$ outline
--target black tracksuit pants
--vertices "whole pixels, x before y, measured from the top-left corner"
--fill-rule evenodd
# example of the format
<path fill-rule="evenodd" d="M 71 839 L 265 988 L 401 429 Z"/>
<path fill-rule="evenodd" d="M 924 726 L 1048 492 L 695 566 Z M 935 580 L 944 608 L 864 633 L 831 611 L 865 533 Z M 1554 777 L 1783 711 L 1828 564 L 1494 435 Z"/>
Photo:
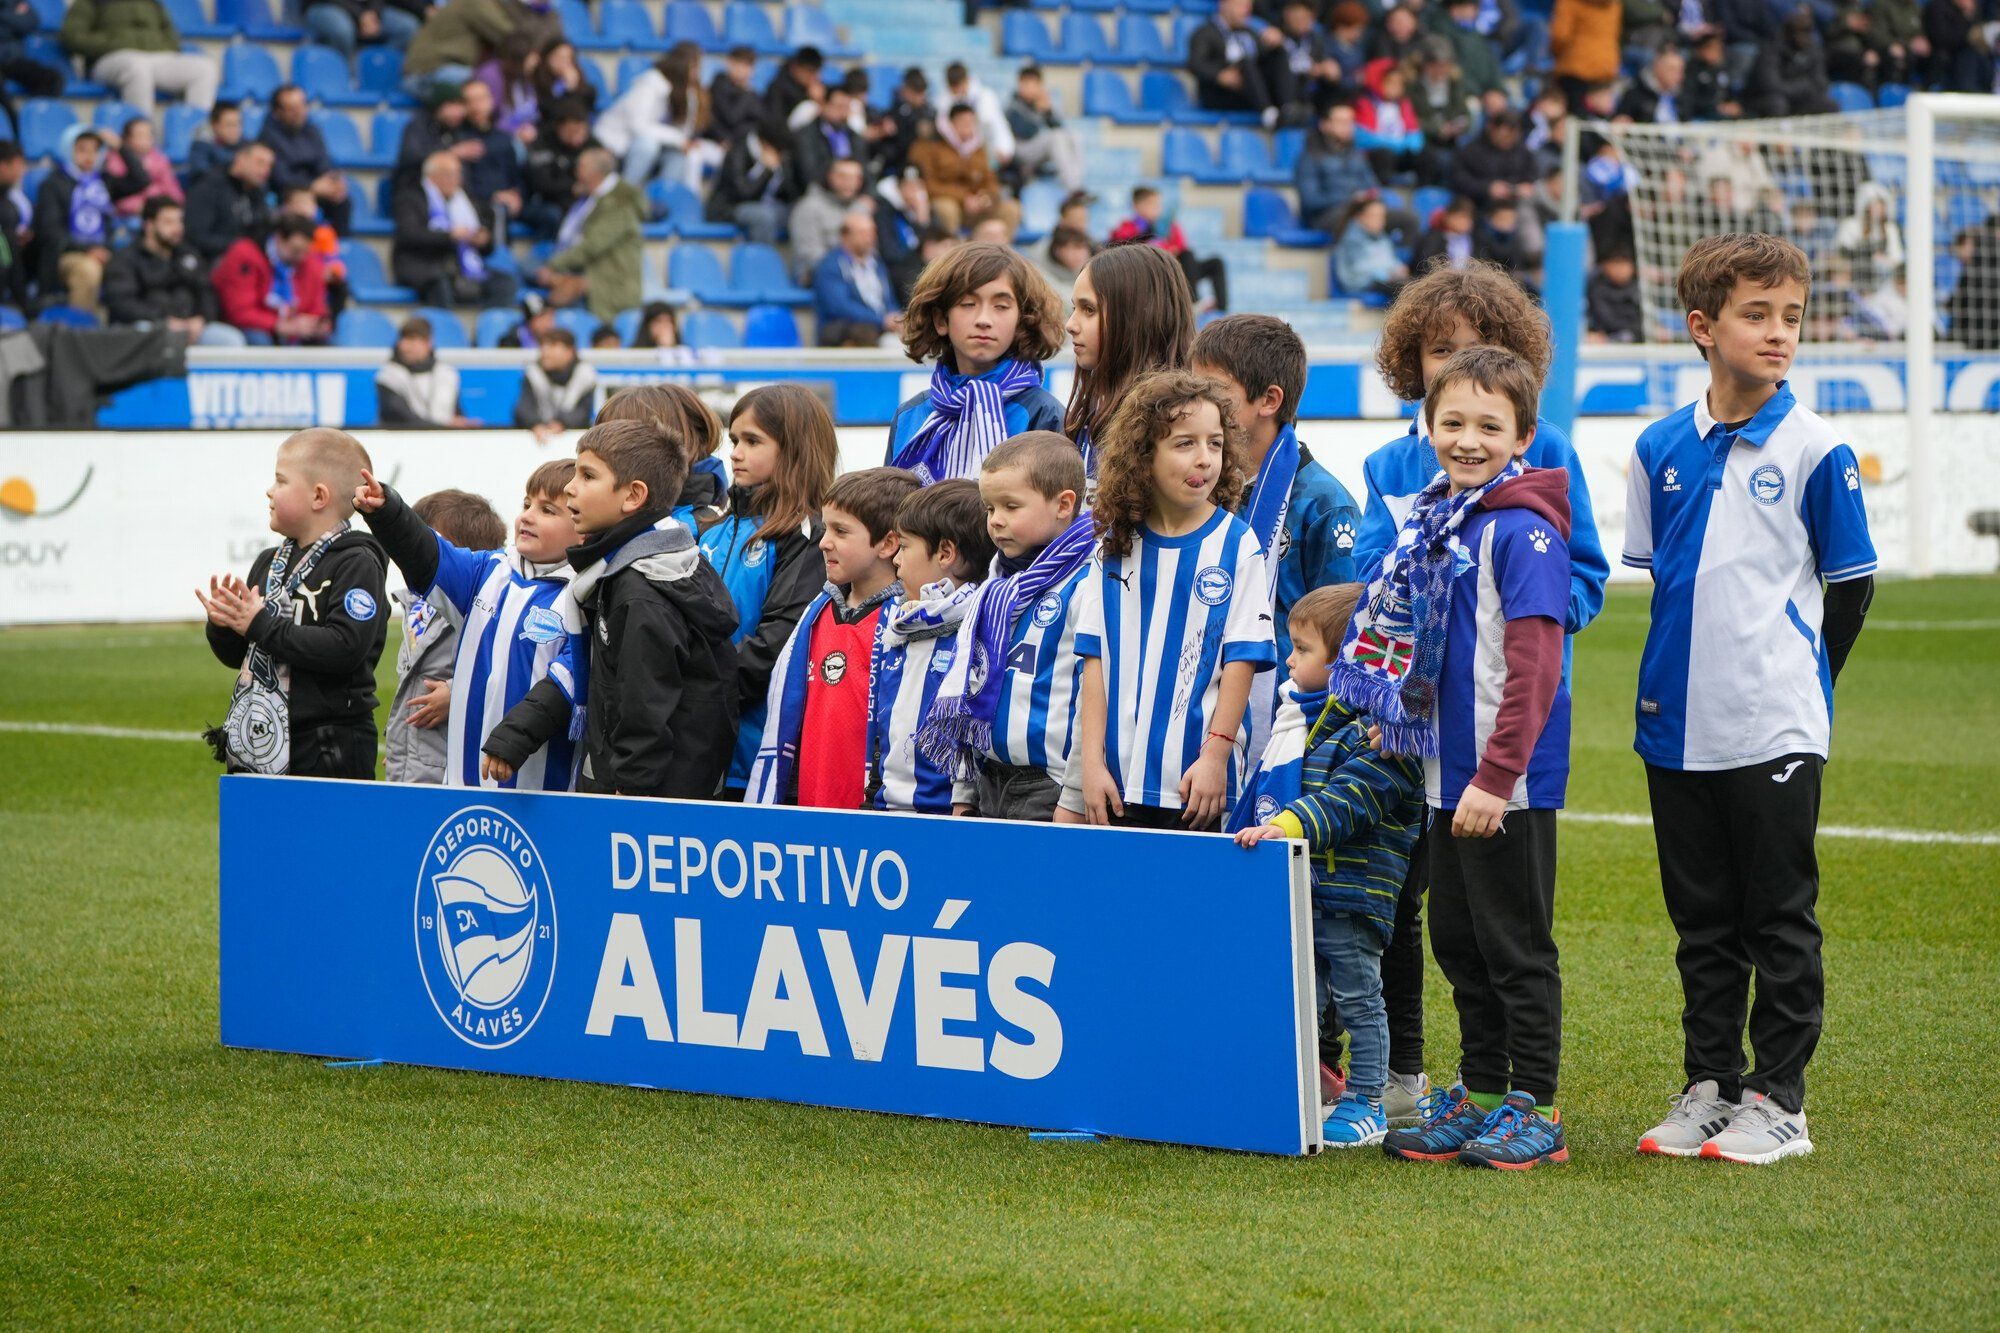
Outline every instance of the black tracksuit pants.
<path fill-rule="evenodd" d="M 289 771 L 291 776 L 371 780 L 376 777 L 377 733 L 372 721 L 364 723 L 326 723 L 292 730 Z"/>
<path fill-rule="evenodd" d="M 1685 1071 L 1688 1083 L 1714 1078 L 1723 1097 L 1737 1101 L 1746 1089 L 1762 1092 L 1790 1112 L 1802 1110 L 1805 1069 L 1822 1030 L 1824 1007 L 1821 931 L 1814 912 L 1818 890 L 1815 839 L 1824 761 L 1815 755 L 1793 754 L 1755 767 L 1690 773 L 1647 765 L 1648 785 L 1665 902 L 1679 938 L 1676 960 L 1684 992 Z M 1746 1013 L 1754 1071 L 1746 1075 L 1744 1044 Z"/>
<path fill-rule="evenodd" d="M 1469 1091 L 1494 1095 L 1516 1090 L 1531 1094 L 1538 1105 L 1552 1104 L 1556 1099 L 1561 1040 L 1561 979 L 1552 925 L 1557 856 L 1557 818 L 1555 810 L 1515 810 L 1506 814 L 1503 831 L 1490 838 L 1457 838 L 1451 834 L 1451 811 L 1433 811 L 1426 838 L 1429 863 L 1430 933 L 1433 953 L 1452 988 L 1461 1034 L 1460 1078 Z"/>

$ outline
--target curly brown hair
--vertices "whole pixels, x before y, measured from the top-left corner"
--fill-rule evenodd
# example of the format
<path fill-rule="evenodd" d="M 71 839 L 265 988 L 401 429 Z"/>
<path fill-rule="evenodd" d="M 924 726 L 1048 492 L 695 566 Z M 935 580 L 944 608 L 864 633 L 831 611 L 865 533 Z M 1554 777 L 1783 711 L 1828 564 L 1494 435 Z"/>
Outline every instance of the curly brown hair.
<path fill-rule="evenodd" d="M 1449 337 L 1461 317 L 1473 328 L 1482 344 L 1500 347 L 1520 357 L 1534 369 L 1539 384 L 1545 378 L 1553 356 L 1550 323 L 1524 288 L 1502 268 L 1489 262 L 1475 260 L 1462 269 L 1436 268 L 1404 287 L 1387 314 L 1375 360 L 1383 380 L 1399 399 L 1415 403 L 1425 397 L 1421 353 L 1429 340 Z"/>
<path fill-rule="evenodd" d="M 1153 372 L 1133 380 L 1106 425 L 1099 455 L 1098 486 L 1092 509 L 1104 556 L 1121 557 L 1130 553 L 1133 538 L 1151 510 L 1154 498 L 1152 462 L 1158 444 L 1171 436 L 1176 423 L 1196 401 L 1213 404 L 1220 414 L 1225 440 L 1221 472 L 1209 499 L 1220 508 L 1234 509 L 1245 485 L 1243 470 L 1244 431 L 1233 413 L 1226 387 L 1216 379 L 1181 370 Z"/>
<path fill-rule="evenodd" d="M 1063 301 L 1044 276 L 1016 250 L 997 244 L 975 243 L 958 246 L 926 265 L 914 285 L 905 313 L 902 339 L 907 355 L 915 362 L 943 361 L 956 373 L 956 357 L 945 328 L 949 311 L 964 297 L 997 278 L 1008 278 L 1017 299 L 1018 319 L 1014 340 L 1005 353 L 1007 358 L 1041 364 L 1056 354 L 1065 342 Z"/>

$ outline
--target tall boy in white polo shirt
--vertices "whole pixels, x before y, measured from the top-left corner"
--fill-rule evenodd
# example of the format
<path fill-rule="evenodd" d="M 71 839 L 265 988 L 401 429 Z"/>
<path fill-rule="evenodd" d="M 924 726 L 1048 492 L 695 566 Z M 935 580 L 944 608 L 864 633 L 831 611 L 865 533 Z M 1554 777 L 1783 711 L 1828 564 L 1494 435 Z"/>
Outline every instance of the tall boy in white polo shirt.
<path fill-rule="evenodd" d="M 1805 255 L 1773 236 L 1733 234 L 1704 238 L 1688 251 L 1676 281 L 1691 335 L 1710 367 L 1706 396 L 1649 427 L 1638 440 L 1630 471 L 1624 562 L 1653 572 L 1652 620 L 1640 667 L 1636 749 L 1645 761 L 1665 901 L 1679 937 L 1687 1086 L 1664 1121 L 1640 1139 L 1640 1153 L 1764 1163 L 1812 1151 L 1803 1110 L 1804 1073 L 1823 1026 L 1823 986 L 1814 840 L 1831 729 L 1833 684 L 1866 614 L 1876 565 L 1854 456 L 1831 425 L 1796 401 L 1786 382 L 1811 284 Z M 1755 1069 L 1746 1075 L 1743 1044 L 1746 1010 Z"/>

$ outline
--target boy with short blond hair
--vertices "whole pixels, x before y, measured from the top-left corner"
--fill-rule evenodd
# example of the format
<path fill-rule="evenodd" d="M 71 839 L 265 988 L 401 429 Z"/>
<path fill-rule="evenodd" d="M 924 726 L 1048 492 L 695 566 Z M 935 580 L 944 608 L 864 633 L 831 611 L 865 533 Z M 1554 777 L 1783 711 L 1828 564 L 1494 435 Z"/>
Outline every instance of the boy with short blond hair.
<path fill-rule="evenodd" d="M 1811 288 L 1806 256 L 1788 241 L 1757 233 L 1702 238 L 1686 254 L 1676 282 L 1691 336 L 1709 366 L 1711 382 L 1704 396 L 1646 429 L 1630 465 L 1624 561 L 1653 575 L 1651 622 L 1640 665 L 1636 748 L 1645 762 L 1665 902 L 1679 938 L 1676 960 L 1682 979 L 1685 1083 L 1668 1117 L 1639 1139 L 1639 1152 L 1763 1164 L 1812 1151 L 1804 1113 L 1805 1071 L 1822 1026 L 1824 989 L 1815 840 L 1823 768 L 1830 749 L 1833 685 L 1866 616 L 1876 565 L 1854 454 L 1832 425 L 1799 403 L 1786 382 Z M 1746 1074 L 1743 1040 L 1746 1012 L 1755 1069 Z"/>
<path fill-rule="evenodd" d="M 195 592 L 208 618 L 207 639 L 216 657 L 240 673 L 227 718 L 206 737 L 229 770 L 367 780 L 376 776 L 375 670 L 386 641 L 385 560 L 376 540 L 350 528 L 351 496 L 370 459 L 354 436 L 328 427 L 294 432 L 279 448 L 270 499 L 270 527 L 284 540 L 254 558 L 247 581 L 232 575 L 212 576 L 207 592 Z"/>
<path fill-rule="evenodd" d="M 773 669 L 764 736 L 752 768 L 745 800 L 754 804 L 784 804 L 844 809 L 861 809 L 867 797 L 869 713 L 876 635 L 885 609 L 903 597 L 894 562 L 900 543 L 895 524 L 901 505 L 921 484 L 915 472 L 880 466 L 846 474 L 835 481 L 822 505 L 824 534 L 819 544 L 826 563 L 827 586 L 802 615 Z"/>

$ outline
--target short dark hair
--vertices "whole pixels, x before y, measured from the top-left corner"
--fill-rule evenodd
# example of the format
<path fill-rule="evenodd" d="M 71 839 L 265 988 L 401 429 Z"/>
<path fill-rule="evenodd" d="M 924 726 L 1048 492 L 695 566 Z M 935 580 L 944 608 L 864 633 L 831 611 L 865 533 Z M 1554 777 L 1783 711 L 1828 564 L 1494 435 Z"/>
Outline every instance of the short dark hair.
<path fill-rule="evenodd" d="M 978 116 L 977 109 L 970 104 L 962 101 L 952 103 L 947 113 L 947 119 L 953 119 L 962 114 Z"/>
<path fill-rule="evenodd" d="M 1068 437 L 1053 431 L 1039 430 L 1011 437 L 988 454 L 981 466 L 982 475 L 1020 467 L 1037 493 L 1052 500 L 1065 491 L 1074 492 L 1081 507 L 1087 484 L 1087 475 L 1080 451 Z"/>
<path fill-rule="evenodd" d="M 555 100 L 550 106 L 546 118 L 551 125 L 574 121 L 590 122 L 591 116 L 590 110 L 580 99 L 566 95 Z"/>
<path fill-rule="evenodd" d="M 1538 402 L 1542 379 L 1541 372 L 1520 356 L 1504 348 L 1481 345 L 1467 348 L 1454 354 L 1437 373 L 1427 390 L 1424 400 L 1425 425 L 1434 427 L 1437 405 L 1446 389 L 1460 382 L 1470 383 L 1487 392 L 1498 394 L 1507 400 L 1515 413 L 1517 430 L 1524 437 L 1533 430 L 1538 416 Z"/>
<path fill-rule="evenodd" d="M 910 66 L 903 71 L 901 86 L 906 89 L 921 93 L 927 93 L 929 88 L 929 80 L 920 66 Z"/>
<path fill-rule="evenodd" d="M 1219 370 L 1242 386 L 1246 399 L 1253 401 L 1274 384 L 1282 391 L 1283 399 L 1276 421 L 1279 427 L 1295 419 L 1307 376 L 1308 361 L 1304 342 L 1290 325 L 1269 315 L 1235 314 L 1211 322 L 1197 333 L 1189 354 L 1189 363 Z"/>
<path fill-rule="evenodd" d="M 1031 78 L 1038 81 L 1045 81 L 1044 71 L 1036 64 L 1027 64 L 1017 71 L 1017 80 L 1025 78 Z"/>
<path fill-rule="evenodd" d="M 429 318 L 419 315 L 412 315 L 403 320 L 397 331 L 397 339 L 413 338 L 434 339 L 434 328 Z"/>
<path fill-rule="evenodd" d="M 292 214 L 287 214 L 278 218 L 273 227 L 273 234 L 280 239 L 311 239 L 316 231 L 316 224 L 311 220 Z"/>
<path fill-rule="evenodd" d="M 212 107 L 207 119 L 211 125 L 217 123 L 223 115 L 233 112 L 241 115 L 241 108 L 238 103 L 227 101 L 217 101 Z"/>
<path fill-rule="evenodd" d="M 142 223 L 148 224 L 154 221 L 161 213 L 171 210 L 184 210 L 184 201 L 165 195 L 156 195 L 147 199 L 142 210 Z M 0 161 L 5 159 L 4 146 L 0 146 Z"/>
<path fill-rule="evenodd" d="M 560 458 L 541 464 L 531 474 L 527 482 L 524 494 L 530 498 L 560 499 L 576 471 L 574 459 Z"/>
<path fill-rule="evenodd" d="M 815 70 L 822 68 L 825 62 L 823 53 L 816 46 L 807 45 L 797 48 L 788 58 L 787 63 L 799 65 L 804 68 Z"/>
<path fill-rule="evenodd" d="M 460 489 L 447 489 L 425 495 L 411 506 L 415 515 L 447 542 L 467 550 L 477 551 L 496 550 L 505 545 L 506 529 L 504 521 L 484 497 Z"/>
<path fill-rule="evenodd" d="M 921 479 L 911 470 L 889 467 L 876 467 L 847 473 L 837 478 L 826 494 L 822 508 L 838 508 L 858 519 L 867 529 L 871 542 L 880 544 L 896 527 L 897 515 L 904 499 L 922 486 Z"/>
<path fill-rule="evenodd" d="M 1143 185 L 1134 188 L 1131 193 L 1131 203 L 1135 206 L 1150 198 L 1157 198 L 1162 193 L 1157 188 Z"/>
<path fill-rule="evenodd" d="M 945 78 L 948 85 L 963 82 L 968 78 L 968 71 L 966 65 L 960 61 L 954 61 L 947 65 L 945 72 Z"/>
<path fill-rule="evenodd" d="M 587 451 L 598 457 L 611 473 L 614 484 L 620 486 L 636 481 L 644 483 L 647 489 L 646 510 L 665 511 L 677 501 L 687 473 L 687 462 L 677 442 L 658 426 L 648 421 L 618 420 L 594 425 L 579 438 L 576 448 L 579 456 Z"/>
<path fill-rule="evenodd" d="M 906 536 L 924 541 L 935 555 L 945 541 L 950 541 L 971 571 L 974 580 L 983 578 L 996 553 L 986 523 L 986 510 L 975 481 L 956 477 L 924 487 L 904 498 L 896 514 L 895 529 Z"/>
<path fill-rule="evenodd" d="M 1295 639 L 1301 626 L 1310 626 L 1318 636 L 1323 647 L 1334 653 L 1338 652 L 1345 638 L 1354 608 L 1367 586 L 1361 583 L 1341 583 L 1316 587 L 1303 594 L 1289 609 L 1286 619 Z"/>
<path fill-rule="evenodd" d="M 302 87 L 295 83 L 284 83 L 275 88 L 270 95 L 270 103 L 275 106 L 278 101 L 289 93 L 298 92 L 303 98 L 304 92 Z"/>
<path fill-rule="evenodd" d="M 558 326 L 539 338 L 538 343 L 542 345 L 552 344 L 565 346 L 574 351 L 577 346 L 576 338 L 571 330 Z"/>
<path fill-rule="evenodd" d="M 1079 244 L 1094 248 L 1094 243 L 1089 234 L 1081 229 L 1065 224 L 1058 224 L 1050 234 L 1049 247 L 1051 251 Z"/>
<path fill-rule="evenodd" d="M 754 48 L 748 45 L 739 44 L 731 47 L 724 53 L 727 61 L 754 64 L 757 58 L 757 54 Z"/>

